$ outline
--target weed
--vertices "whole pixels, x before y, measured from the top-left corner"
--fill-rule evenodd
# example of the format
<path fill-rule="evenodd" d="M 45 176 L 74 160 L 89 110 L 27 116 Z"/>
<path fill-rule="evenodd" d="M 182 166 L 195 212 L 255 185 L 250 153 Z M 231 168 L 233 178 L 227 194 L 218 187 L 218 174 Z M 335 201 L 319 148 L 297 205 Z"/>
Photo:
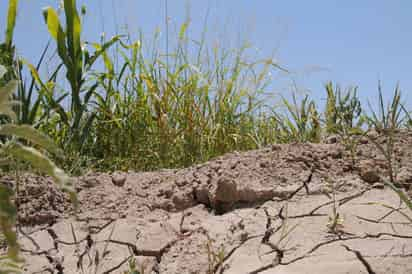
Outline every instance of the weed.
<path fill-rule="evenodd" d="M 370 103 L 368 104 L 372 115 L 366 116 L 370 126 L 374 128 L 377 132 L 382 133 L 386 130 L 394 131 L 400 128 L 405 118 L 402 114 L 403 112 L 401 100 L 401 92 L 399 86 L 396 86 L 393 97 L 389 103 L 385 106 L 382 89 L 381 83 L 379 83 L 378 90 L 378 96 L 379 100 L 378 104 L 379 106 L 378 111 L 371 107 Z"/>
<path fill-rule="evenodd" d="M 326 185 L 325 194 L 333 201 L 331 214 L 328 217 L 328 221 L 327 226 L 330 232 L 334 234 L 338 234 L 342 232 L 342 231 L 344 220 L 339 211 L 339 203 L 336 198 L 336 192 L 338 187 L 337 183 L 333 181 L 330 177 L 326 177 Z M 329 195 L 329 193 L 332 193 L 332 196 Z"/>
<path fill-rule="evenodd" d="M 70 178 L 49 159 L 45 154 L 34 148 L 24 144 L 19 140 L 23 139 L 40 148 L 59 155 L 62 151 L 48 138 L 31 127 L 25 125 L 5 124 L 0 127 L 0 135 L 9 137 L 5 141 L 0 143 L 0 154 L 7 164 L 15 168 L 18 166 L 12 163 L 15 161 L 24 161 L 29 163 L 35 168 L 53 177 L 55 181 L 61 188 L 69 193 L 73 201 L 76 202 L 76 196 L 74 191 L 71 186 Z M 3 234 L 8 245 L 8 258 L 15 262 L 21 262 L 21 258 L 19 258 L 19 247 L 17 241 L 17 237 L 14 228 L 18 214 L 17 208 L 13 203 L 15 192 L 10 187 L 0 184 L 0 227 Z M 9 81 L 6 85 L 0 88 L 0 114 L 7 115 L 13 120 L 16 120 L 16 115 L 12 109 L 15 102 L 9 100 L 17 85 L 17 81 Z M 6 72 L 6 69 L 0 65 L 0 80 Z M 18 195 L 19 182 L 17 173 L 17 181 L 15 188 Z M 9 264 L 6 260 L 6 265 Z"/>
<path fill-rule="evenodd" d="M 276 113 L 274 113 L 276 121 L 282 131 L 282 141 L 287 142 L 293 141 L 300 142 L 319 142 L 320 140 L 321 128 L 319 115 L 314 101 L 309 99 L 309 96 L 306 95 L 299 104 L 298 104 L 295 92 L 292 96 L 292 104 L 285 98 L 282 99 L 283 103 L 286 108 L 286 117 Z"/>
<path fill-rule="evenodd" d="M 207 239 L 206 247 L 208 259 L 208 269 L 207 274 L 214 274 L 217 267 L 218 266 L 222 266 L 223 262 L 225 258 L 226 254 L 224 247 L 225 246 L 221 246 L 218 248 L 213 247 L 213 241 L 208 235 L 208 241 Z"/>
<path fill-rule="evenodd" d="M 128 271 L 125 271 L 124 274 L 144 274 L 144 272 L 141 272 L 137 270 L 138 268 L 137 269 L 137 264 L 135 259 L 129 259 L 128 266 Z"/>
<path fill-rule="evenodd" d="M 362 110 L 360 101 L 357 95 L 357 88 L 350 88 L 343 92 L 338 85 L 334 89 L 332 82 L 328 82 L 325 86 L 327 94 L 327 99 L 325 111 L 325 130 L 327 134 L 331 134 L 335 133 L 343 135 L 354 129 L 361 129 L 365 119 L 362 115 Z"/>

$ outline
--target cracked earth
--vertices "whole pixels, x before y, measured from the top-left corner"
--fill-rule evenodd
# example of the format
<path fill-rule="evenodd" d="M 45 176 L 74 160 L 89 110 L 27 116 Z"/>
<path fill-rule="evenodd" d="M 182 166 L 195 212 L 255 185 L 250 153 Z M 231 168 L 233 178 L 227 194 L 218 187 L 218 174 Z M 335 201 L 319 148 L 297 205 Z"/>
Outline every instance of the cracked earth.
<path fill-rule="evenodd" d="M 24 257 L 26 273 L 125 273 L 131 261 L 135 261 L 140 273 L 201 274 L 223 273 L 227 274 L 244 273 L 280 274 L 305 273 L 412 273 L 412 216 L 393 191 L 382 184 L 381 177 L 389 176 L 385 159 L 367 138 L 359 140 L 354 165 L 350 154 L 336 138 L 328 138 L 325 143 L 274 145 L 260 150 L 228 154 L 203 164 L 184 169 L 141 173 L 91 173 L 75 179 L 80 205 L 75 216 L 67 196 L 54 187 L 50 179 L 28 174 L 24 176 L 20 198 L 19 237 Z M 397 135 L 394 164 L 398 185 L 408 191 L 412 182 L 412 132 L 402 132 Z M 376 136 L 376 142 L 385 143 L 384 138 Z"/>

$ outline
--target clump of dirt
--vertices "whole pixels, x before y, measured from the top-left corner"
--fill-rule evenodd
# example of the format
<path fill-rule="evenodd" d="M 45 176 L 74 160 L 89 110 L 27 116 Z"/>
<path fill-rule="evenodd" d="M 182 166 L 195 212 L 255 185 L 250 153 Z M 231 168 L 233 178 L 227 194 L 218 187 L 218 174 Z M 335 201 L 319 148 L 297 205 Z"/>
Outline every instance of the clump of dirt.
<path fill-rule="evenodd" d="M 28 173 L 19 175 L 18 180 L 19 183 L 17 199 L 15 202 L 17 204 L 19 213 L 18 219 L 19 223 L 26 226 L 30 226 L 44 224 L 52 224 L 59 218 L 68 213 L 72 206 L 71 206 L 69 197 L 58 188 L 51 178 Z M 16 189 L 16 177 L 8 176 L 3 176 L 1 179 L 1 183 L 6 184 L 10 187 Z"/>
<path fill-rule="evenodd" d="M 39 271 L 64 269 L 64 273 L 78 273 L 84 270 L 100 273 L 122 273 L 133 259 L 147 273 L 352 273 L 372 269 L 378 273 L 408 273 L 412 271 L 411 257 L 412 225 L 405 217 L 412 215 L 399 205 L 399 198 L 380 182 L 380 176 L 388 176 L 387 163 L 370 139 L 362 137 L 357 148 L 355 166 L 351 154 L 337 138 L 321 144 L 296 144 L 274 145 L 258 150 L 240 153 L 234 152 L 199 165 L 184 169 L 137 173 L 133 172 L 91 173 L 75 179 L 80 203 L 76 216 L 72 215 L 69 199 L 55 187 L 49 179 L 28 174 L 19 201 L 25 212 L 20 218 L 27 232 L 21 238 L 27 260 L 27 274 Z M 396 136 L 394 168 L 401 186 L 407 189 L 412 181 L 412 132 L 401 132 Z M 376 142 L 385 144 L 384 137 L 374 136 Z M 378 202 L 391 208 L 373 205 L 369 202 Z"/>

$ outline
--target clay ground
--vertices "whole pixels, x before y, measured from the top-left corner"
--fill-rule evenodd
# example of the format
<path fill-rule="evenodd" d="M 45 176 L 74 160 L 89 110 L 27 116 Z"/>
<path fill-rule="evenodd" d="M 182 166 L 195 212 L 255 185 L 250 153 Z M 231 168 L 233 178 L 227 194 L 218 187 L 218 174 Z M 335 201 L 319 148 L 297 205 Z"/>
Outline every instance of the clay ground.
<path fill-rule="evenodd" d="M 412 273 L 412 231 L 411 212 L 407 211 L 394 192 L 382 184 L 378 175 L 387 176 L 387 165 L 383 156 L 367 138 L 362 138 L 356 152 L 355 167 L 349 153 L 336 138 L 329 138 L 326 143 L 275 145 L 256 151 L 228 154 L 203 164 L 184 169 L 144 173 L 91 173 L 75 179 L 80 203 L 77 215 L 73 215 L 72 208 L 66 196 L 54 187 L 50 180 L 32 175 L 25 175 L 20 200 L 21 208 L 19 236 L 26 262 L 25 273 L 122 273 L 127 270 L 130 261 L 135 260 L 140 273 L 192 274 L 197 273 L 260 273 L 264 274 L 331 273 Z M 412 132 L 402 132 L 397 136 L 395 164 L 399 185 L 407 188 L 412 182 Z M 384 144 L 384 138 L 376 137 L 379 143 Z"/>

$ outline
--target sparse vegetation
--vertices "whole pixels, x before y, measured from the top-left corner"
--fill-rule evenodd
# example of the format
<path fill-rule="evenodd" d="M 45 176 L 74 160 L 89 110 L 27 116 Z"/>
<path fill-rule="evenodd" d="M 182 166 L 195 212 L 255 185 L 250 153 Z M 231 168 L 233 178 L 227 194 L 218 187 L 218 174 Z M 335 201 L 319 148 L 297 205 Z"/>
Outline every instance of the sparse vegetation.
<path fill-rule="evenodd" d="M 19 190 L 19 168 L 18 161 L 28 162 L 32 166 L 38 170 L 52 177 L 60 187 L 71 195 L 73 202 L 76 202 L 76 195 L 70 181 L 70 178 L 60 169 L 43 153 L 31 146 L 28 146 L 19 140 L 23 139 L 34 146 L 38 147 L 42 150 L 51 152 L 57 154 L 62 154 L 61 150 L 48 138 L 31 127 L 26 125 L 16 125 L 12 123 L 7 123 L 0 126 L 0 134 L 7 137 L 0 143 L 0 154 L 3 160 L 3 164 L 16 171 L 16 183 L 13 189 L 6 185 L 0 184 L 0 228 L 1 235 L 3 235 L 8 247 L 8 254 L 5 265 L 15 268 L 14 262 L 20 262 L 19 253 L 19 247 L 17 242 L 16 229 L 16 220 L 18 220 L 18 203 L 12 202 L 18 200 Z M 16 81 L 9 81 L 6 85 L 0 88 L 0 114 L 7 115 L 13 122 L 16 116 L 12 109 L 13 105 L 17 102 L 9 101 L 17 85 Z M 6 73 L 6 69 L 0 65 L 0 80 Z M 8 262 L 9 259 L 13 261 L 12 263 Z"/>

